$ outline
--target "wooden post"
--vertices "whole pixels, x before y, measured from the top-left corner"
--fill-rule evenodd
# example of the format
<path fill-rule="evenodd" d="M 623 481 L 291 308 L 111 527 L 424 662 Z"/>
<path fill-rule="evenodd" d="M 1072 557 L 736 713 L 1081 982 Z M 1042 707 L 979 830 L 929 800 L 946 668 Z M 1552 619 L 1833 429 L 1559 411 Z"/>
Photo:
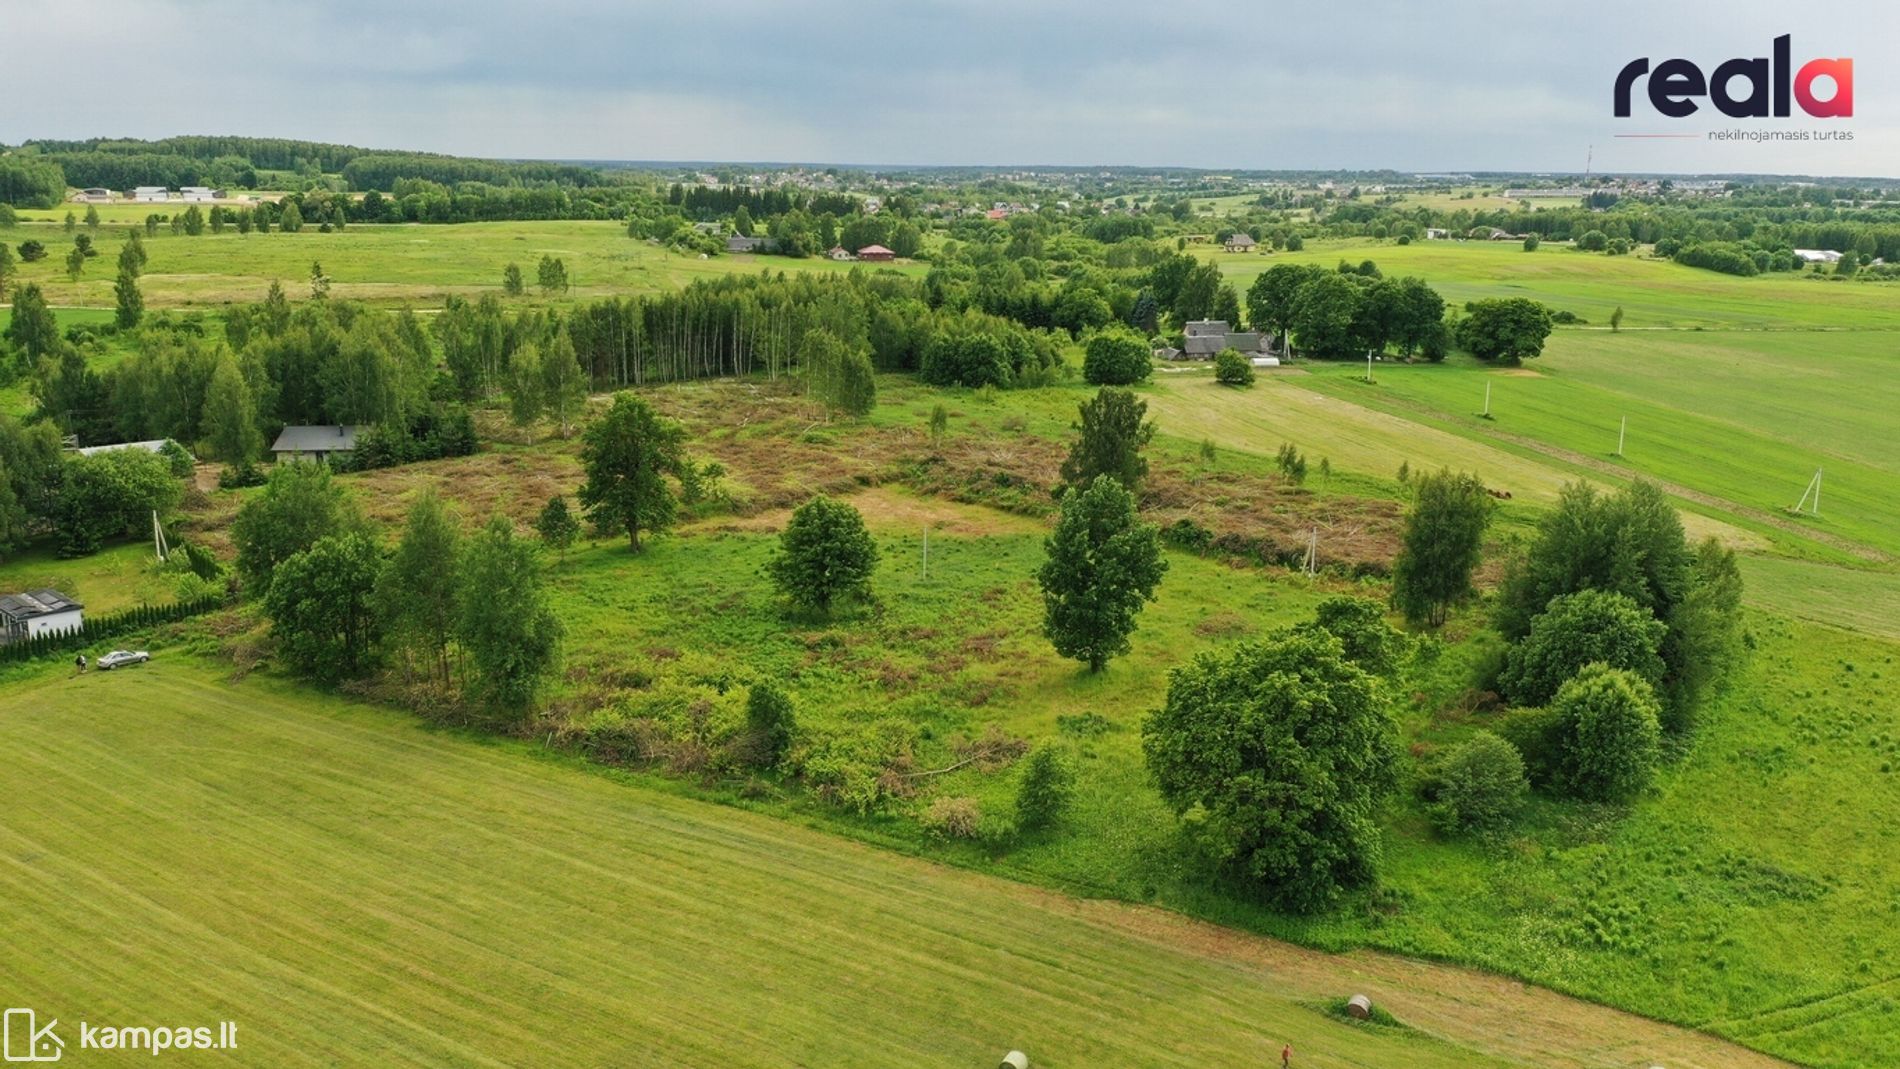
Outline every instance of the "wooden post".
<path fill-rule="evenodd" d="M 1616 455 L 1620 457 L 1624 455 L 1624 447 L 1626 438 L 1627 424 L 1627 416 L 1622 417 L 1619 433 L 1619 440 Z"/>
<path fill-rule="evenodd" d="M 1488 419 L 1491 415 L 1490 410 L 1491 392 L 1492 384 L 1487 380 L 1485 390 L 1485 394 L 1484 407 L 1482 415 Z"/>

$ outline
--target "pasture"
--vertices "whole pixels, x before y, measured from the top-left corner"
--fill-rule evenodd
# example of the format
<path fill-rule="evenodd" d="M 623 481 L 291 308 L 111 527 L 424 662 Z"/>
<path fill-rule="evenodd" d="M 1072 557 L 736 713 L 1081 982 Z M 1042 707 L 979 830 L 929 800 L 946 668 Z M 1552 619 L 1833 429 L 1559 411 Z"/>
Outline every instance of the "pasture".
<path fill-rule="evenodd" d="M 11 996 L 67 1021 L 239 1021 L 239 1064 L 762 1066 L 831 1064 L 984 1065 L 1017 1046 L 1046 1066 L 1261 1064 L 1288 1041 L 1308 1064 L 1368 1067 L 1583 1066 L 1650 1061 L 1707 1069 L 1779 1064 L 1702 1036 L 1456 969 L 1367 954 L 1337 958 L 1211 928 L 1157 910 L 1075 900 L 871 848 L 540 756 L 535 749 L 425 731 L 403 716 L 260 679 L 235 684 L 187 656 L 165 656 L 137 672 L 16 679 L 0 699 L 3 779 L 20 786 L 1 825 L 2 983 Z M 1367 990 L 1411 1028 L 1344 1024 L 1321 1007 L 1347 989 Z"/>

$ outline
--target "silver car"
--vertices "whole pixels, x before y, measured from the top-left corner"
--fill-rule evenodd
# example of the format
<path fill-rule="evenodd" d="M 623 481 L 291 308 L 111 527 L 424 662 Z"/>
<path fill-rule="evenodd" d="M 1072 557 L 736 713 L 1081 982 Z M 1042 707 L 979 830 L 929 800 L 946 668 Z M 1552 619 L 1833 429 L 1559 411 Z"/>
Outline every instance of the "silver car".
<path fill-rule="evenodd" d="M 147 651 L 135 651 L 115 650 L 98 658 L 97 667 L 101 670 L 110 670 L 121 666 L 146 663 L 151 658 Z"/>

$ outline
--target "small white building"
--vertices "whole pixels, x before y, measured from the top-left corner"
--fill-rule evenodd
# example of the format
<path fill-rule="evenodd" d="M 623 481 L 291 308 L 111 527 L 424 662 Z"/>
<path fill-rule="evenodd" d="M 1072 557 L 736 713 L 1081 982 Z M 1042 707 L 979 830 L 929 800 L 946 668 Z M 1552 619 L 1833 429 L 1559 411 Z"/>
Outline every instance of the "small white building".
<path fill-rule="evenodd" d="M 355 449 L 358 428 L 350 425 L 321 425 L 317 426 L 285 426 L 270 449 L 277 461 L 312 459 L 327 460 L 331 455 L 352 453 Z"/>
<path fill-rule="evenodd" d="M 1424 234 L 1426 240 L 1443 240 L 1448 239 L 1449 235 L 1448 229 L 1440 228 L 1426 228 Z"/>
<path fill-rule="evenodd" d="M 1793 250 L 1794 257 L 1806 263 L 1836 263 L 1841 259 L 1842 253 L 1832 250 L 1802 249 L 1797 248 Z"/>
<path fill-rule="evenodd" d="M 107 189 L 92 187 L 77 191 L 72 198 L 75 202 L 84 203 L 110 203 L 112 199 L 112 193 Z"/>
<path fill-rule="evenodd" d="M 83 606 L 53 589 L 40 589 L 23 593 L 0 596 L 0 641 L 12 642 L 44 635 L 78 632 L 83 626 Z"/>
<path fill-rule="evenodd" d="M 170 193 L 167 187 L 139 186 L 132 191 L 132 200 L 137 203 L 163 203 L 170 200 Z"/>
<path fill-rule="evenodd" d="M 208 187 L 186 186 L 180 188 L 180 199 L 186 202 L 199 203 L 207 203 L 222 199 L 225 195 L 224 191 Z"/>

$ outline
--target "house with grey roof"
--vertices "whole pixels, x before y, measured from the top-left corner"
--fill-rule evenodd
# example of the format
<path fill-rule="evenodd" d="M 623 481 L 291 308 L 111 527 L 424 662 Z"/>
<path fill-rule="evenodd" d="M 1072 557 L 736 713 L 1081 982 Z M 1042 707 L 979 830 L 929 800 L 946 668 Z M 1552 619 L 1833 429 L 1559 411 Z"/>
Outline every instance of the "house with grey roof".
<path fill-rule="evenodd" d="M 1237 231 L 1226 239 L 1224 246 L 1227 252 L 1252 252 L 1257 244 L 1256 240 L 1248 233 Z"/>
<path fill-rule="evenodd" d="M 1183 345 L 1177 356 L 1165 358 L 1177 359 L 1209 360 L 1225 349 L 1232 348 L 1249 357 L 1264 354 L 1268 347 L 1260 332 L 1234 331 L 1227 321 L 1202 320 L 1188 322 L 1184 328 Z"/>
<path fill-rule="evenodd" d="M 726 239 L 727 253 L 740 253 L 773 252 L 776 244 L 769 237 L 761 236 L 749 236 L 734 234 Z"/>
<path fill-rule="evenodd" d="M 334 455 L 351 453 L 355 450 L 359 428 L 351 425 L 320 425 L 316 426 L 285 426 L 270 450 L 277 461 L 296 460 L 326 460 Z"/>
<path fill-rule="evenodd" d="M 12 642 L 43 635 L 77 632 L 83 627 L 83 605 L 55 590 L 43 588 L 37 590 L 0 596 L 0 642 Z"/>

